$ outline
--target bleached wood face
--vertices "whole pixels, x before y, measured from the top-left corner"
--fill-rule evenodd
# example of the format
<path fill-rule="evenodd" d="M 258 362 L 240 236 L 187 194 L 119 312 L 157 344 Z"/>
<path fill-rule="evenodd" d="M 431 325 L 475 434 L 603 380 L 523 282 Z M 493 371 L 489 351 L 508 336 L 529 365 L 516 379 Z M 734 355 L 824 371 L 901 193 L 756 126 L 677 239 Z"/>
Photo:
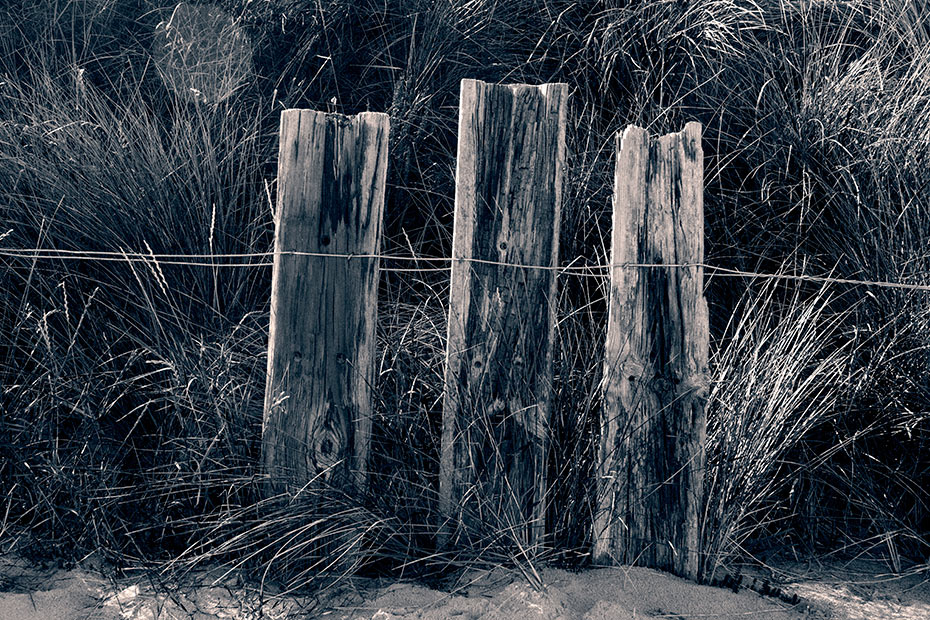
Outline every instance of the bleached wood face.
<path fill-rule="evenodd" d="M 541 542 L 544 532 L 547 438 L 552 379 L 551 362 L 555 320 L 559 225 L 565 157 L 565 132 L 568 92 L 567 84 L 527 85 L 497 85 L 463 79 L 461 89 L 455 214 L 440 479 L 440 511 L 458 528 L 509 529 L 526 550 Z"/>
<path fill-rule="evenodd" d="M 263 429 L 263 460 L 273 490 L 292 492 L 315 480 L 337 485 L 364 484 L 372 415 L 371 389 L 374 379 L 375 333 L 377 313 L 378 259 L 384 198 L 389 126 L 386 114 L 364 113 L 353 117 L 302 110 L 287 110 L 282 113 L 267 385 Z M 332 254 L 357 255 L 353 258 L 324 256 Z"/>
<path fill-rule="evenodd" d="M 699 520 L 703 498 L 705 415 L 709 340 L 707 308 L 703 293 L 703 161 L 700 124 L 688 123 L 683 131 L 654 139 L 639 127 L 628 127 L 617 140 L 609 309 L 604 372 L 598 484 L 598 506 L 594 526 L 594 561 L 606 563 L 637 563 L 697 579 L 699 567 Z"/>

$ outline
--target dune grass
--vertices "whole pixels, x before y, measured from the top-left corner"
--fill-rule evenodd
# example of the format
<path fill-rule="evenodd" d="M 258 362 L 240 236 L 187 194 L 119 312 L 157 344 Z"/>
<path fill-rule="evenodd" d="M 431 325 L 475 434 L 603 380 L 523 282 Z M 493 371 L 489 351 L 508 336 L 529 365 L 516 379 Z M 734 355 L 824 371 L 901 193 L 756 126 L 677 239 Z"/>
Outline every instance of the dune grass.
<path fill-rule="evenodd" d="M 222 1 L 213 9 L 184 9 L 150 0 L 41 0 L 0 8 L 0 247 L 185 254 L 260 253 L 271 250 L 278 113 L 287 106 L 351 113 L 369 109 L 393 115 L 383 249 L 420 256 L 448 256 L 451 242 L 458 84 L 462 77 L 511 82 L 565 81 L 572 91 L 569 157 L 560 262 L 605 263 L 610 227 L 613 134 L 631 122 L 661 133 L 698 119 L 705 126 L 707 262 L 739 269 L 928 284 L 927 148 L 930 143 L 928 34 L 911 0 L 797 2 L 717 0 L 707 2 L 522 0 L 515 2 Z M 151 259 L 139 262 L 55 260 L 2 256 L 0 316 L 0 540 L 4 547 L 76 560 L 95 550 L 121 565 L 159 561 L 180 569 L 215 560 L 294 589 L 327 572 L 341 574 L 360 569 L 439 578 L 451 567 L 484 561 L 521 563 L 500 532 L 485 532 L 472 547 L 437 552 L 434 539 L 447 273 L 383 274 L 372 466 L 375 492 L 359 497 L 263 498 L 258 463 L 270 274 L 269 267 L 187 266 Z M 707 573 L 760 545 L 882 553 L 892 565 L 927 554 L 930 511 L 928 332 L 930 293 L 871 287 L 826 287 L 714 277 L 706 284 L 714 339 L 704 537 Z M 579 565 L 586 563 L 606 305 L 603 279 L 562 276 L 550 471 L 551 551 L 540 559 Z M 339 550 L 322 559 L 307 551 L 324 544 Z M 210 36 L 184 47 L 199 32 Z"/>

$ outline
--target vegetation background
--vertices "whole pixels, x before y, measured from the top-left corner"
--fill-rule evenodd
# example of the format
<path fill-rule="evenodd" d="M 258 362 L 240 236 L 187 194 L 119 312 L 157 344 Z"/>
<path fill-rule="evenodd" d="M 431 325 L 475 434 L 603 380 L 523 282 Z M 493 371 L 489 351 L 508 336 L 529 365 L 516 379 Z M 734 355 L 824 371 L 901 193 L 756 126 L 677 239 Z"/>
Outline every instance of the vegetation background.
<path fill-rule="evenodd" d="M 372 494 L 306 503 L 262 497 L 258 461 L 271 268 L 170 264 L 165 260 L 35 259 L 9 250 L 36 248 L 176 254 L 264 253 L 272 249 L 278 117 L 287 106 L 338 112 L 383 111 L 392 116 L 384 253 L 433 257 L 450 255 L 459 80 L 466 77 L 498 82 L 567 82 L 571 89 L 568 190 L 563 216 L 560 262 L 605 263 L 609 246 L 613 135 L 631 122 L 662 134 L 697 119 L 704 127 L 707 263 L 747 271 L 930 285 L 930 33 L 924 0 L 350 0 L 224 0 L 209 6 L 150 0 L 7 0 L 0 10 L 0 523 L 1 548 L 73 561 L 97 550 L 118 566 L 162 561 L 181 568 L 215 560 L 298 587 L 327 567 L 340 574 L 359 568 L 429 576 L 466 563 L 515 560 L 506 532 L 485 531 L 468 546 L 437 554 L 433 542 L 448 272 L 382 274 Z M 747 555 L 763 558 L 773 552 L 879 554 L 896 570 L 930 553 L 930 292 L 921 290 L 714 275 L 707 271 L 713 342 L 704 536 L 707 569 Z M 562 277 L 551 466 L 551 561 L 583 566 L 588 550 L 606 282 L 568 275 Z M 341 551 L 320 557 L 321 544 Z"/>

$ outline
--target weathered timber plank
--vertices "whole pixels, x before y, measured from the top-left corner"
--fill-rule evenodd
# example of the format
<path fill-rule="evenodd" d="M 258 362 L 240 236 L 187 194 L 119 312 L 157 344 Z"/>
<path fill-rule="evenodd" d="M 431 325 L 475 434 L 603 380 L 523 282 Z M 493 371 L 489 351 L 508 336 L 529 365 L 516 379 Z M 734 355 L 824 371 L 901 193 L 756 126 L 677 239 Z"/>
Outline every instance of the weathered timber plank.
<path fill-rule="evenodd" d="M 529 551 L 542 540 L 544 529 L 548 424 L 552 377 L 552 353 L 555 323 L 559 225 L 565 157 L 565 134 L 568 90 L 566 84 L 526 85 L 493 85 L 474 80 L 462 80 L 461 87 L 455 214 L 440 473 L 440 512 L 447 521 L 440 535 L 445 540 L 507 530 L 512 541 Z M 530 269 L 493 263 L 546 266 L 552 269 Z"/>
<path fill-rule="evenodd" d="M 305 110 L 285 110 L 281 117 L 274 264 L 273 268 L 267 379 L 263 425 L 263 462 L 272 492 L 295 492 L 312 481 L 340 486 L 365 484 L 371 423 L 371 386 L 373 382 L 378 278 L 378 259 L 369 257 L 337 258 L 289 254 L 293 252 L 328 254 L 378 254 L 386 176 L 389 118 L 386 114 L 364 113 L 351 117 Z"/>
<path fill-rule="evenodd" d="M 609 309 L 603 385 L 603 402 L 598 475 L 598 507 L 594 522 L 594 559 L 603 563 L 638 563 L 695 579 L 699 577 L 699 517 L 702 508 L 708 347 L 709 343 L 707 308 L 703 293 L 703 167 L 700 123 L 688 123 L 683 131 L 653 139 L 641 128 L 629 127 L 617 139 Z M 697 265 L 665 268 L 631 267 L 623 264 Z"/>

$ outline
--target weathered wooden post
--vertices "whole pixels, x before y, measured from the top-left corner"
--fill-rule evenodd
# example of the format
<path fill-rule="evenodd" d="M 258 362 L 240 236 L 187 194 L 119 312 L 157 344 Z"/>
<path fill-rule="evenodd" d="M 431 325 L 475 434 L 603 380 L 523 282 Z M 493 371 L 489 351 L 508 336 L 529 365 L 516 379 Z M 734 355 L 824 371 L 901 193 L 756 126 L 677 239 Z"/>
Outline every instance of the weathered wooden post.
<path fill-rule="evenodd" d="M 568 87 L 564 84 L 528 85 L 497 85 L 463 79 L 461 87 L 455 214 L 440 473 L 440 510 L 446 521 L 440 532 L 443 545 L 455 537 L 504 532 L 529 553 L 541 541 L 544 531 L 548 423 L 552 377 L 551 365 L 555 323 L 559 225 L 562 192 Z"/>
<path fill-rule="evenodd" d="M 598 508 L 594 523 L 594 558 L 597 563 L 640 563 L 694 579 L 699 578 L 699 516 L 702 510 L 707 370 L 709 342 L 707 308 L 703 293 L 703 166 L 700 123 L 688 123 L 683 131 L 652 139 L 644 129 L 629 127 L 617 137 L 609 313 L 606 342 L 598 480 Z M 657 264 L 669 267 L 636 266 Z"/>
<path fill-rule="evenodd" d="M 340 486 L 365 484 L 371 421 L 371 386 L 373 382 L 378 278 L 378 258 L 386 174 L 389 116 L 377 113 L 363 113 L 353 117 L 293 109 L 284 111 L 281 118 L 275 241 L 267 377 L 263 425 L 263 461 L 271 492 L 295 492 L 312 482 Z M 353 257 L 327 257 L 326 254 L 361 255 Z"/>

